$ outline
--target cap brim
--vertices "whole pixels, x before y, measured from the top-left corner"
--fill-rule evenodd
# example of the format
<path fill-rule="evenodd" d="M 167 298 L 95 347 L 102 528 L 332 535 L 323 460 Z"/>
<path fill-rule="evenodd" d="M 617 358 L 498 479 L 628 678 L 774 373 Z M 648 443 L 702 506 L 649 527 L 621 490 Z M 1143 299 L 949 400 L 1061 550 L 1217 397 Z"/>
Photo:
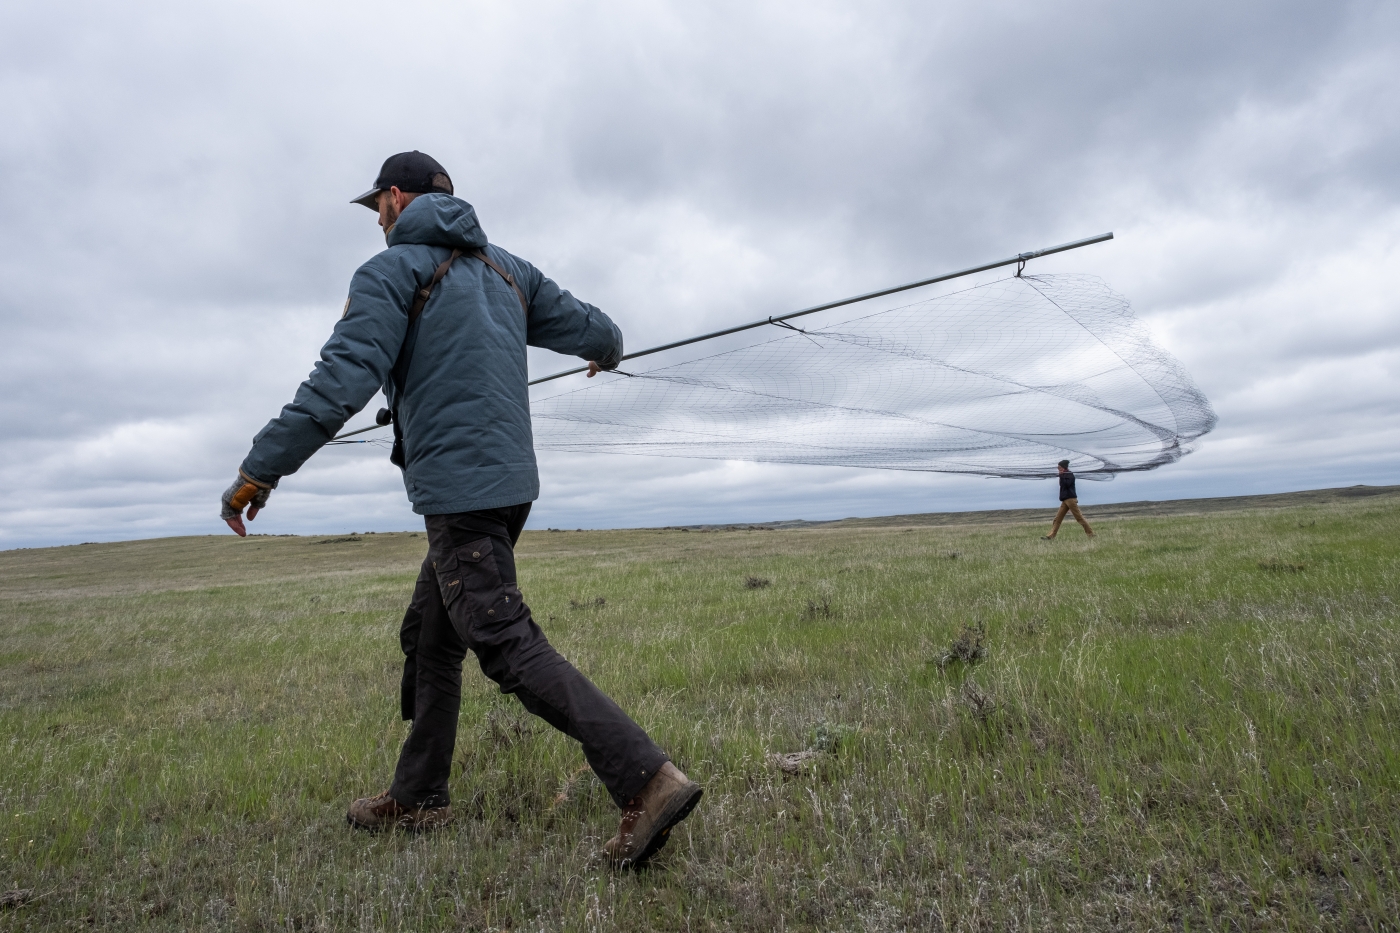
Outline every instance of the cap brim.
<path fill-rule="evenodd" d="M 350 202 L 350 203 L 359 204 L 377 212 L 379 210 L 378 199 L 381 189 L 377 188 L 373 188 L 368 191 Z"/>

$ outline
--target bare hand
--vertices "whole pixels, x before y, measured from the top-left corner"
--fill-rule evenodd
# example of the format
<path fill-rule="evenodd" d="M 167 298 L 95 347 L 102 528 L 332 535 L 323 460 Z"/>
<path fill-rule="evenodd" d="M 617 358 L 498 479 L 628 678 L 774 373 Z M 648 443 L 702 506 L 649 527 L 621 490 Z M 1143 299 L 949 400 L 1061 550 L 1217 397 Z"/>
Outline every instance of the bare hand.
<path fill-rule="evenodd" d="M 594 361 L 588 361 L 588 370 L 587 374 L 588 378 L 592 378 L 600 372 L 604 370 Z"/>

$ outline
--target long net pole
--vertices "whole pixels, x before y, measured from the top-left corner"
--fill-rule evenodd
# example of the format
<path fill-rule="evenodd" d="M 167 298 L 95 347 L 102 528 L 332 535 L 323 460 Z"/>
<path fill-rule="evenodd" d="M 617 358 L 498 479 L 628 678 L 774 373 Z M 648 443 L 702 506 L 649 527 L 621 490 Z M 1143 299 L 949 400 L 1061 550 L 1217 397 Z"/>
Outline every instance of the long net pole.
<path fill-rule="evenodd" d="M 778 323 L 799 317 L 974 274 L 1113 239 L 1113 232 L 1107 232 L 1056 246 L 1021 253 L 1013 257 L 884 289 L 874 291 L 733 327 L 654 347 L 624 355 L 619 362 L 630 360 L 724 336 Z M 531 380 L 528 384 L 534 385 L 586 371 L 585 365 Z"/>

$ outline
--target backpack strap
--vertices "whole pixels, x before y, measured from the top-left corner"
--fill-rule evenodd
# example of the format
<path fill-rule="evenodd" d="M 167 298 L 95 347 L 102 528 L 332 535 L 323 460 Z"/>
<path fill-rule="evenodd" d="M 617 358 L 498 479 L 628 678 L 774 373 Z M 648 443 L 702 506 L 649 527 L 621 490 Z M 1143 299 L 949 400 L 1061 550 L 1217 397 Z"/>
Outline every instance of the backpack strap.
<path fill-rule="evenodd" d="M 511 274 L 507 273 L 501 266 L 488 257 L 484 249 L 478 247 L 469 254 L 480 260 L 492 269 L 499 275 L 511 286 L 520 302 L 523 311 L 528 315 L 528 302 Z"/>
<path fill-rule="evenodd" d="M 403 438 L 397 411 L 398 398 L 403 392 L 403 380 L 406 376 L 407 362 L 411 354 L 409 335 L 406 331 L 405 340 L 391 373 L 396 391 L 394 410 L 390 414 L 394 435 L 394 444 L 390 458 L 399 468 L 404 468 Z M 437 267 L 430 282 L 416 292 L 408 317 L 409 329 L 418 320 L 437 286 L 447 273 L 454 262 L 464 254 L 461 249 L 454 249 L 449 257 Z M 480 260 L 498 274 L 512 287 L 524 311 L 528 316 L 528 302 L 513 277 L 487 255 L 482 248 L 471 250 L 470 255 Z"/>
<path fill-rule="evenodd" d="M 393 428 L 394 441 L 389 460 L 400 468 L 404 468 L 403 440 L 398 415 L 398 397 L 402 395 L 408 361 L 411 356 L 410 336 L 413 325 L 421 315 L 434 290 L 447 273 L 454 262 L 464 254 L 460 249 L 454 249 L 449 257 L 437 267 L 430 282 L 416 292 L 408 316 L 408 328 L 397 359 L 390 372 L 390 377 L 394 384 L 396 397 L 392 411 L 381 411 L 381 417 L 387 412 Z"/>
<path fill-rule="evenodd" d="M 454 249 L 448 259 L 437 267 L 430 282 L 416 292 L 408 314 L 408 329 L 405 334 L 405 339 L 395 363 L 391 370 L 391 376 L 400 392 L 402 391 L 402 378 L 407 366 L 408 359 L 411 355 L 411 347 L 409 341 L 409 334 L 413 325 L 421 315 L 434 290 L 447 273 L 453 263 L 464 254 L 461 250 Z"/>
<path fill-rule="evenodd" d="M 448 259 L 437 267 L 429 284 L 417 292 L 409 312 L 408 321 L 410 326 L 415 322 L 422 312 L 433 291 L 446 274 L 452 264 L 464 253 L 460 249 L 454 249 Z"/>

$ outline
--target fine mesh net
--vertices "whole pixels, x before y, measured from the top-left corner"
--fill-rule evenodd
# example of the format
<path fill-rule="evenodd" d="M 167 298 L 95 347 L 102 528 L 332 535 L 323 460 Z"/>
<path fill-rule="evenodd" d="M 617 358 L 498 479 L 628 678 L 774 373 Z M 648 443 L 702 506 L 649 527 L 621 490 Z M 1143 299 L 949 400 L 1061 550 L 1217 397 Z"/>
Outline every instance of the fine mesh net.
<path fill-rule="evenodd" d="M 624 375 L 532 401 L 536 447 L 544 449 L 961 473 L 1013 478 L 1045 478 L 1062 458 L 1084 479 L 1111 479 L 1117 472 L 1149 470 L 1179 460 L 1217 421 L 1209 403 L 1179 362 L 1153 343 L 1125 300 L 1098 278 L 1080 274 L 1011 277 L 940 297 L 657 369 Z"/>

